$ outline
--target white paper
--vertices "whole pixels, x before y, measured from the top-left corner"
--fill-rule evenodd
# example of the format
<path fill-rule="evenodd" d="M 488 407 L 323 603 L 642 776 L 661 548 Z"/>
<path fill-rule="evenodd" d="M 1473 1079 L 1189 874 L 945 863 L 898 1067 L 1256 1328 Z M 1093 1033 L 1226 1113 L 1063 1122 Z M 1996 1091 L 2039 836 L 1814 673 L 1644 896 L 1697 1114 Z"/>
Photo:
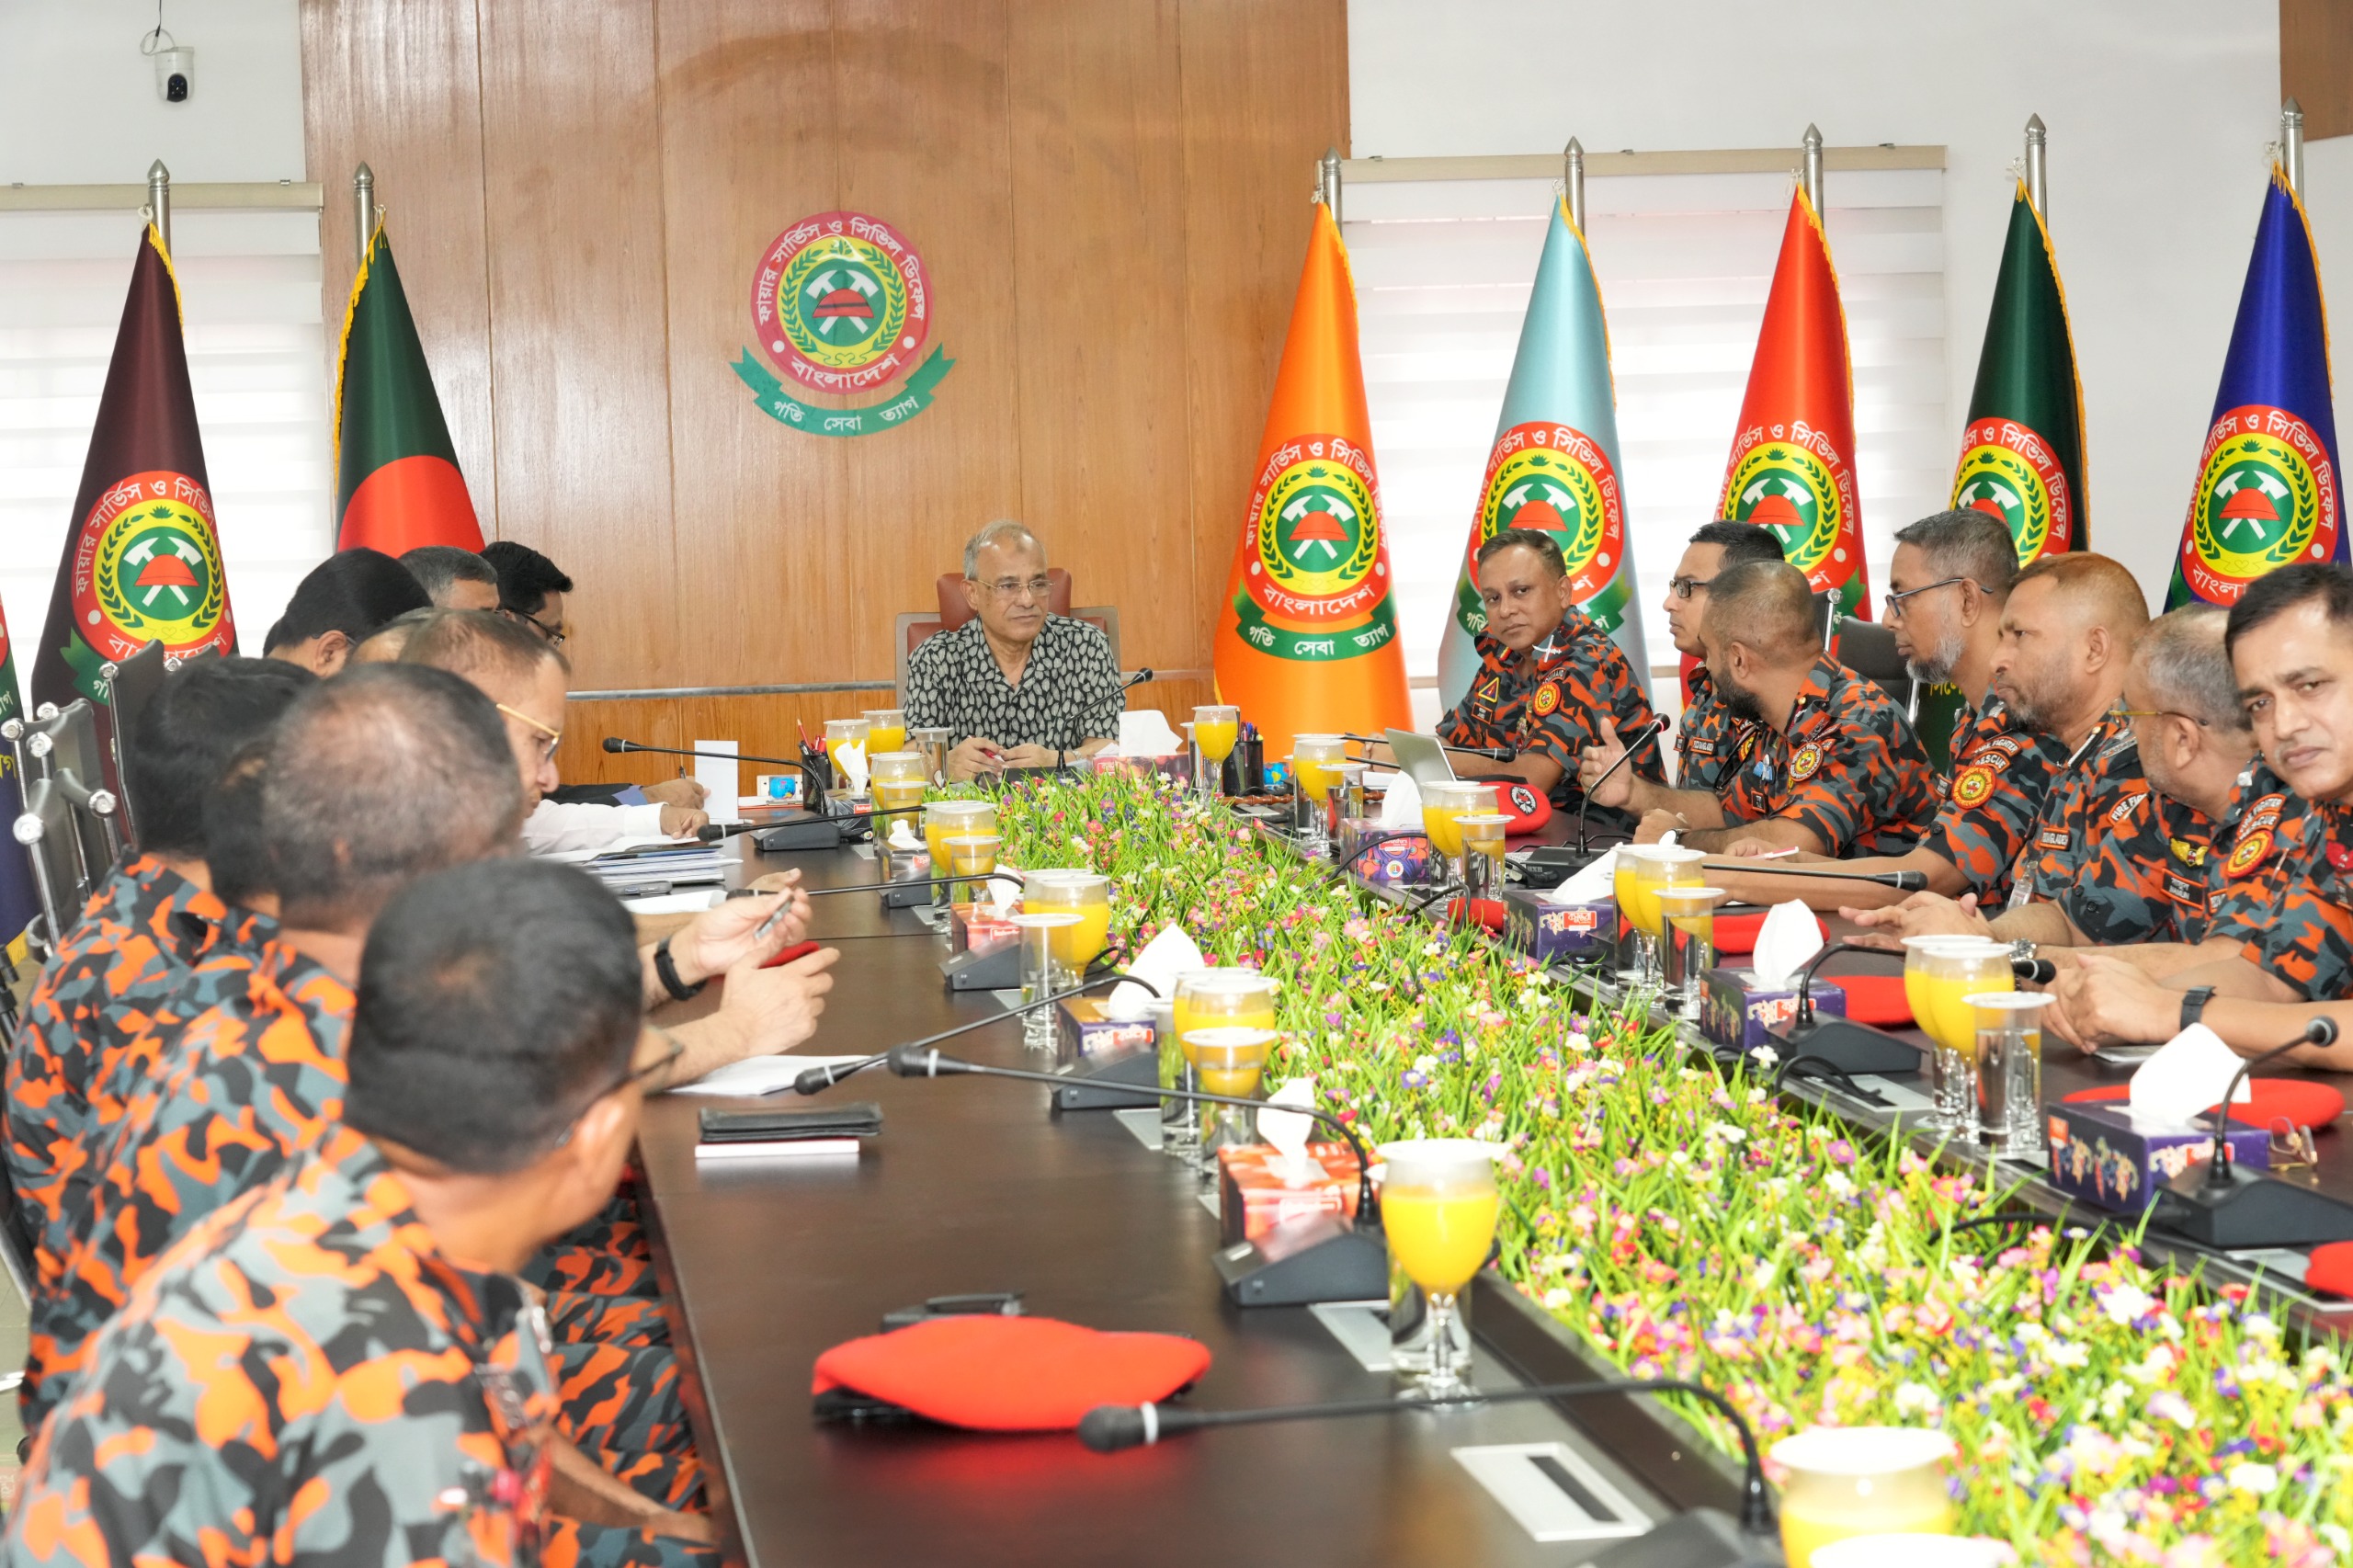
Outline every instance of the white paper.
<path fill-rule="evenodd" d="M 1174 755 L 1185 749 L 1185 743 L 1170 727 L 1164 712 L 1154 709 L 1123 711 L 1119 718 L 1118 754 L 1125 757 L 1155 757 Z"/>
<path fill-rule="evenodd" d="M 1793 900 L 1773 906 L 1762 922 L 1750 965 L 1756 985 L 1763 990 L 1782 990 L 1792 986 L 1799 972 L 1824 947 L 1821 926 L 1812 910 L 1802 901 Z"/>
<path fill-rule="evenodd" d="M 1007 862 L 999 860 L 994 869 L 1003 875 L 980 884 L 988 890 L 984 896 L 985 901 L 998 918 L 1007 915 L 1023 892 L 1021 871 Z"/>
<path fill-rule="evenodd" d="M 729 1063 L 691 1083 L 676 1085 L 670 1092 L 722 1096 L 756 1096 L 790 1088 L 801 1073 L 831 1064 L 854 1062 L 864 1059 L 854 1055 L 784 1055 L 759 1056 Z"/>
<path fill-rule="evenodd" d="M 916 833 L 908 817 L 893 817 L 887 840 L 893 848 L 910 851 L 925 847 L 924 842 Z"/>
<path fill-rule="evenodd" d="M 853 795 L 862 795 L 868 790 L 869 770 L 866 742 L 860 741 L 840 746 L 835 759 L 843 782 Z"/>
<path fill-rule="evenodd" d="M 1613 897 L 1613 881 L 1618 850 L 1613 847 L 1543 894 L 1543 902 L 1557 904 L 1594 903 Z"/>
<path fill-rule="evenodd" d="M 1309 1155 L 1307 1143 L 1316 1124 L 1310 1117 L 1273 1107 L 1313 1107 L 1315 1102 L 1315 1085 L 1313 1077 L 1288 1079 L 1266 1100 L 1266 1108 L 1256 1113 L 1257 1131 L 1267 1142 L 1276 1148 L 1282 1158 L 1273 1167 L 1288 1183 L 1305 1184 L 1321 1170 Z"/>
<path fill-rule="evenodd" d="M 1392 781 L 1384 793 L 1380 820 L 1381 832 L 1408 832 L 1421 830 L 1424 826 L 1421 800 L 1417 785 L 1409 775 L 1399 773 L 1392 776 Z"/>
<path fill-rule="evenodd" d="M 1127 967 L 1128 972 L 1138 976 L 1157 989 L 1163 998 L 1173 999 L 1176 977 L 1186 971 L 1210 967 L 1194 939 L 1179 926 L 1171 925 L 1154 937 Z M 1154 995 L 1144 986 L 1124 981 L 1110 992 L 1105 1002 L 1106 1016 L 1120 1022 L 1144 1019 Z"/>
<path fill-rule="evenodd" d="M 693 890 L 647 897 L 623 900 L 624 905 L 634 914 L 659 915 L 698 913 L 715 907 L 724 898 L 722 892 L 708 888 L 699 888 Z"/>
<path fill-rule="evenodd" d="M 727 824 L 741 820 L 741 795 L 740 763 L 735 760 L 739 747 L 735 740 L 696 740 L 692 745 L 697 752 L 724 752 L 724 758 L 697 756 L 694 776 L 706 790 L 705 808 L 712 824 Z"/>
<path fill-rule="evenodd" d="M 2129 1106 L 2136 1119 L 2144 1117 L 2172 1126 L 2188 1126 L 2210 1107 L 2217 1105 L 2244 1061 L 2203 1023 L 2194 1023 L 2169 1040 L 2136 1070 L 2130 1081 Z M 2234 1105 L 2252 1098 L 2252 1084 L 2241 1083 Z"/>

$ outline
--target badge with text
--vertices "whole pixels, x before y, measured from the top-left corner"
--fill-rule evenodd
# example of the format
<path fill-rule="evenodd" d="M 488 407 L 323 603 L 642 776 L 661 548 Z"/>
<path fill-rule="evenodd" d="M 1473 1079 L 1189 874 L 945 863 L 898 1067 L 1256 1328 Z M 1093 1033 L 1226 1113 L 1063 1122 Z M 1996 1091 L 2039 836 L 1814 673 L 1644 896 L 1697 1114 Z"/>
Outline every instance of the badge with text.
<path fill-rule="evenodd" d="M 929 281 L 914 245 L 889 224 L 861 213 L 833 211 L 802 218 L 774 239 L 755 270 L 751 300 L 753 329 L 759 352 L 802 392 L 853 398 L 904 378 L 903 383 L 873 402 L 840 406 L 804 402 L 747 348 L 732 369 L 755 393 L 763 411 L 790 427 L 827 436 L 858 436 L 904 423 L 930 406 L 938 385 L 953 365 L 941 346 L 920 355 L 932 328 Z"/>
<path fill-rule="evenodd" d="M 84 524 L 71 577 L 75 641 L 66 651 L 67 662 L 85 681 L 96 681 L 101 662 L 125 660 L 152 642 L 161 641 L 172 657 L 205 651 L 234 652 L 234 631 L 228 619 L 225 577 L 212 521 L 210 498 L 202 486 L 184 474 L 151 471 L 131 476 L 107 491 Z"/>
<path fill-rule="evenodd" d="M 2013 536 L 2021 563 L 2030 562 L 2044 553 L 2065 552 L 2074 547 L 2075 507 L 2065 472 L 2055 451 L 2036 430 L 2014 419 L 1984 418 L 1972 423 L 1963 437 L 1963 454 L 1956 472 L 1953 507 L 1980 511 L 2004 523 Z"/>
<path fill-rule="evenodd" d="M 2201 457 L 2199 483 L 2182 541 L 2178 571 L 2202 598 L 2233 604 L 2252 580 L 2283 564 L 2332 560 L 2339 529 L 2336 475 L 2325 447 L 2303 419 L 2279 408 L 2257 405 L 2232 408 L 2214 422 Z"/>

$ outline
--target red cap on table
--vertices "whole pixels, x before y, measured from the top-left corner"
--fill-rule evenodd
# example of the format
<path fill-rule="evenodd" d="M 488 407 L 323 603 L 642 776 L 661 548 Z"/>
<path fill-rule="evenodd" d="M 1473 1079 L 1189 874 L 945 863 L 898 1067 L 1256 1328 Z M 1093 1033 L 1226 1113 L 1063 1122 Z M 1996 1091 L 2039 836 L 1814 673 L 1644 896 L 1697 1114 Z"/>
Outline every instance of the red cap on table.
<path fill-rule="evenodd" d="M 929 1319 L 890 1333 L 863 1337 L 833 1346 L 816 1361 L 813 1394 L 846 1388 L 948 1425 L 988 1431 L 1072 1430 L 1097 1405 L 1157 1403 L 1195 1381 L 1211 1363 L 1208 1347 L 1188 1337 L 1149 1333 L 1106 1333 L 1051 1319 L 1027 1316 L 957 1315 Z"/>

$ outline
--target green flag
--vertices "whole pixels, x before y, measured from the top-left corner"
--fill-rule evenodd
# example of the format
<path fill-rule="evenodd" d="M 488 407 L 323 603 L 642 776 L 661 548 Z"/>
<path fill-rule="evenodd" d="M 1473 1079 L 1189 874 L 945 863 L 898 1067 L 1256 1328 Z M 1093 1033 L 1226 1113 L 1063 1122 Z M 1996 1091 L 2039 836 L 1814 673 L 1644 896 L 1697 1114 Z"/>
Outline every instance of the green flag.
<path fill-rule="evenodd" d="M 448 545 L 476 551 L 483 547 L 481 531 L 381 220 L 353 284 L 338 369 L 335 396 L 338 549 L 370 547 L 394 556 L 424 545 Z"/>

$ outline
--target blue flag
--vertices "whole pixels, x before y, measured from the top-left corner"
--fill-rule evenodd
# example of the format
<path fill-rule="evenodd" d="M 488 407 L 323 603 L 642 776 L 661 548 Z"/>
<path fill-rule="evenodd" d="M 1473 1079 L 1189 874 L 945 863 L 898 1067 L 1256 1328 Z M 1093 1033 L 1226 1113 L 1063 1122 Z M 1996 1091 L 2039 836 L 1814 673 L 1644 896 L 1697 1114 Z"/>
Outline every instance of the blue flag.
<path fill-rule="evenodd" d="M 1473 641 L 1487 623 L 1472 574 L 1477 550 L 1506 528 L 1535 528 L 1553 534 L 1567 564 L 1576 607 L 1618 642 L 1646 693 L 1649 682 L 1619 463 L 1613 379 L 1602 303 L 1584 237 L 1570 219 L 1564 199 L 1556 200 L 1438 653 L 1438 687 L 1441 710 L 1461 702 L 1480 665 Z"/>
<path fill-rule="evenodd" d="M 2252 580 L 2279 566 L 2300 562 L 2346 562 L 2348 545 L 2342 524 L 2326 326 L 2315 251 L 2302 203 L 2274 165 L 2167 598 L 2168 609 L 2197 601 L 2233 605 Z"/>

